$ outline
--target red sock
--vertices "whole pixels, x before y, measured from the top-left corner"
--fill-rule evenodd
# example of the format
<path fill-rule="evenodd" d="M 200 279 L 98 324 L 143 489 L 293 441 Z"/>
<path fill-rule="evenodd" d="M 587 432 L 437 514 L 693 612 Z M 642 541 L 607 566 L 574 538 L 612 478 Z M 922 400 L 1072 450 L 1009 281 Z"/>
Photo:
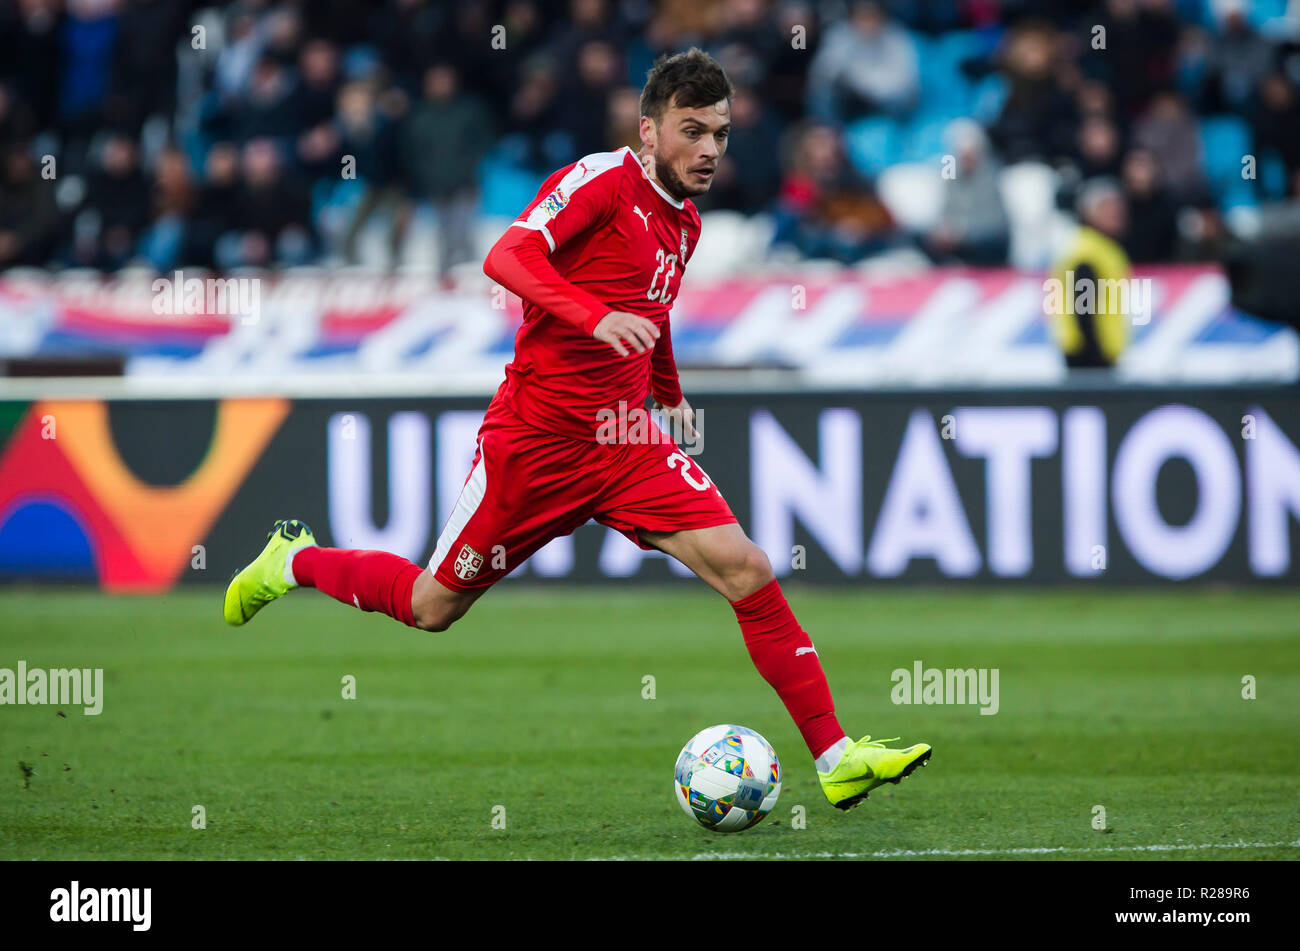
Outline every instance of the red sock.
<path fill-rule="evenodd" d="M 794 616 L 775 579 L 747 597 L 731 603 L 739 621 L 746 646 L 759 673 L 777 692 L 796 724 L 815 759 L 846 735 L 835 717 L 833 700 L 821 665 L 808 634 L 803 630 Z"/>
<path fill-rule="evenodd" d="M 300 585 L 314 587 L 344 603 L 353 605 L 364 611 L 379 611 L 409 626 L 415 626 L 412 605 L 412 593 L 414 582 L 423 569 L 400 556 L 382 551 L 310 547 L 301 549 L 293 556 L 292 569 L 295 579 Z"/>

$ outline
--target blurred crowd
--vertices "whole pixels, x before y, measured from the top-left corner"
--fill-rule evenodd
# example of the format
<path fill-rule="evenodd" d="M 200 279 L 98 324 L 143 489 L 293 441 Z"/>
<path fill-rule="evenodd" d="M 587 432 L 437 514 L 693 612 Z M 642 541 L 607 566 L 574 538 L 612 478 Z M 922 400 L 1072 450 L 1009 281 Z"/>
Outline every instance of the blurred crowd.
<path fill-rule="evenodd" d="M 1041 3 L 1018 0 L 829 0 L 504 0 L 460 3 L 431 0 L 0 0 L 0 267 L 257 266 L 357 262 L 359 235 L 380 228 L 389 265 L 402 261 L 414 215 L 436 221 L 437 265 L 444 272 L 475 257 L 474 226 L 483 214 L 515 214 L 544 175 L 584 154 L 638 143 L 638 93 L 656 56 L 698 45 L 720 59 L 736 86 L 729 151 L 701 208 L 772 216 L 775 246 L 851 263 L 900 246 L 918 249 L 936 263 L 1007 264 L 1010 212 L 999 172 L 1017 163 L 1040 162 L 1059 172 L 1063 208 L 1089 180 L 1114 179 L 1126 204 L 1119 240 L 1137 263 L 1197 258 L 1220 232 L 1231 207 L 1300 200 L 1300 5 L 1282 0 L 1117 0 Z M 923 229 L 903 225 L 880 193 L 881 174 L 906 162 L 930 162 L 943 193 L 935 220 Z"/>

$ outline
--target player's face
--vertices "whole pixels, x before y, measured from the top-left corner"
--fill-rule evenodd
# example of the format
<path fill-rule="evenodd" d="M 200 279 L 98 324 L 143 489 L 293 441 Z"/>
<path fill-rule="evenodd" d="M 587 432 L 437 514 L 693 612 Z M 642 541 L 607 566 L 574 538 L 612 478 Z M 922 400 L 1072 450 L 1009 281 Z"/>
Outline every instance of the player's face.
<path fill-rule="evenodd" d="M 658 124 L 647 118 L 642 119 L 642 141 L 654 154 L 656 175 L 661 185 L 671 194 L 680 199 L 705 194 L 710 187 L 720 158 L 725 151 L 731 124 L 730 103 L 725 98 L 714 105 L 699 107 L 669 107 Z"/>

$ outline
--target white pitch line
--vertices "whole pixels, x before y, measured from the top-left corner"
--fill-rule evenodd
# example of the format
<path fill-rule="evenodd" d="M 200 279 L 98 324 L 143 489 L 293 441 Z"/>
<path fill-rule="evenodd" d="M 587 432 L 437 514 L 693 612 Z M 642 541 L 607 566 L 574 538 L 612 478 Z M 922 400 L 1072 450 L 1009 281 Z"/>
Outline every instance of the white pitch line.
<path fill-rule="evenodd" d="M 868 852 L 764 853 L 731 852 L 699 853 L 686 858 L 691 861 L 746 859 L 812 859 L 949 857 L 1028 855 L 1042 855 L 1072 853 L 1102 854 L 1132 852 L 1168 852 L 1216 849 L 1300 848 L 1300 840 L 1282 842 L 1245 842 L 1186 844 L 1160 844 L 1093 848 L 1089 847 L 1034 847 L 1003 849 L 968 849 L 952 850 L 938 849 L 916 850 L 903 849 Z M 589 859 L 593 861 L 620 861 L 677 860 L 670 856 L 611 856 Z"/>

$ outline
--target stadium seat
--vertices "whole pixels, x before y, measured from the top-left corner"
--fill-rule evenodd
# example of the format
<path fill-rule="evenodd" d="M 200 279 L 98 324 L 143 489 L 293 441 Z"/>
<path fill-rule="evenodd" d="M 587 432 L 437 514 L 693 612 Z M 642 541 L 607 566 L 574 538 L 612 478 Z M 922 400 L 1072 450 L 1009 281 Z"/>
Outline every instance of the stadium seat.
<path fill-rule="evenodd" d="M 933 163 L 912 162 L 892 166 L 881 173 L 877 183 L 878 195 L 901 227 L 915 233 L 926 233 L 937 224 L 942 209 L 943 193 L 940 187 L 941 180 Z"/>
<path fill-rule="evenodd" d="M 1218 116 L 1202 119 L 1200 128 L 1206 173 L 1213 196 L 1225 208 L 1253 205 L 1257 203 L 1252 183 L 1242 177 L 1242 159 L 1252 151 L 1250 130 L 1245 120 L 1235 116 Z"/>
<path fill-rule="evenodd" d="M 702 217 L 703 226 L 700 240 L 690 258 L 690 270 L 693 277 L 714 277 L 737 273 L 763 266 L 775 229 L 772 217 L 762 214 L 747 216 L 739 212 L 718 210 L 705 213 Z"/>
<path fill-rule="evenodd" d="M 977 91 L 976 87 L 961 69 L 962 62 L 987 52 L 992 38 L 987 35 L 974 31 L 955 31 L 933 38 L 914 36 L 918 52 L 921 93 L 920 113 L 931 116 L 950 119 L 971 114 Z"/>
<path fill-rule="evenodd" d="M 1279 153 L 1275 150 L 1270 149 L 1262 151 L 1258 156 L 1259 162 L 1258 172 L 1260 185 L 1265 198 L 1271 200 L 1282 200 L 1286 198 L 1288 187 L 1286 166 Z"/>
<path fill-rule="evenodd" d="M 1046 267 L 1050 263 L 1058 236 L 1061 215 L 1056 209 L 1055 198 L 1059 185 L 1059 176 L 1049 165 L 1036 162 L 1024 162 L 1004 168 L 999 179 L 999 186 L 1011 227 L 1010 261 L 1013 266 L 1032 269 Z"/>
<path fill-rule="evenodd" d="M 928 114 L 913 119 L 903 130 L 900 158 L 905 162 L 924 162 L 945 154 L 944 131 L 951 119 L 942 115 Z"/>
<path fill-rule="evenodd" d="M 886 117 L 868 117 L 851 122 L 845 132 L 845 146 L 849 159 L 858 170 L 867 175 L 874 177 L 888 167 L 900 161 L 902 156 L 900 131 L 898 123 L 894 119 Z"/>
<path fill-rule="evenodd" d="M 1271 21 L 1286 17 L 1288 10 L 1288 0 L 1255 0 L 1245 6 L 1249 20 L 1257 29 L 1265 27 Z"/>
<path fill-rule="evenodd" d="M 479 180 L 481 188 L 481 213 L 488 216 L 502 216 L 513 218 L 534 199 L 542 178 L 534 172 L 521 168 L 498 155 L 490 155 L 479 165 Z"/>

